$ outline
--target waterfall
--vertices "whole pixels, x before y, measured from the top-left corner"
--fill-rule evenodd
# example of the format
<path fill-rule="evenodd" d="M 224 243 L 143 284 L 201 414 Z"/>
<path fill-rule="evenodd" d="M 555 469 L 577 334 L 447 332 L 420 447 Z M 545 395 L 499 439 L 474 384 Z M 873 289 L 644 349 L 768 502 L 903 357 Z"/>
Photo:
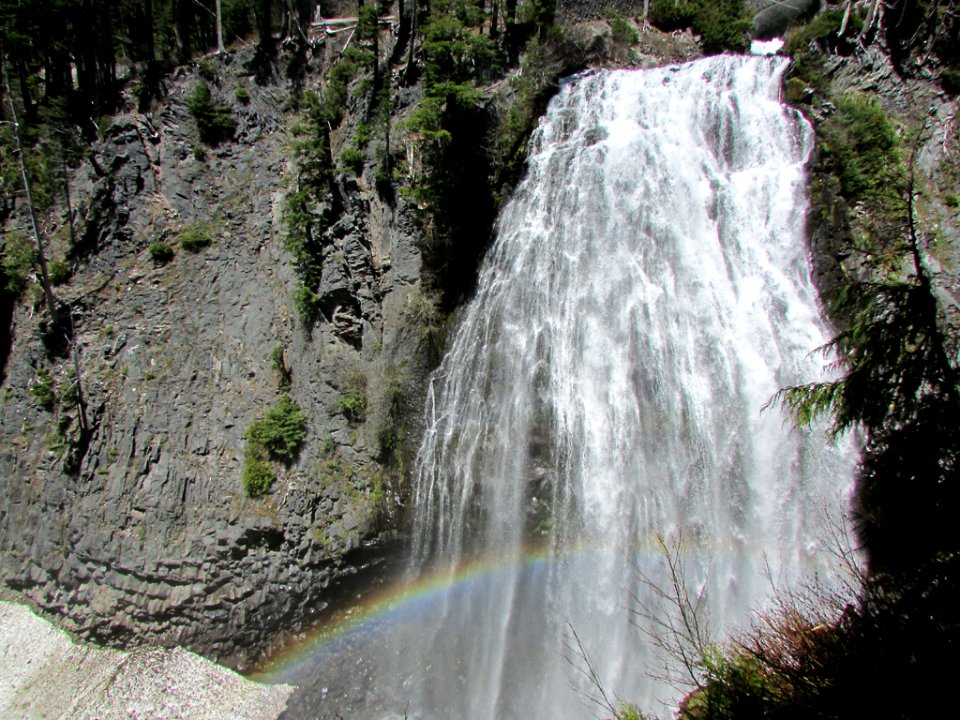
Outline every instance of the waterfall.
<path fill-rule="evenodd" d="M 703 617 L 718 632 L 741 626 L 771 592 L 771 585 L 831 572 L 825 558 L 824 508 L 842 506 L 852 475 L 854 452 L 826 441 L 823 432 L 797 430 L 777 407 L 761 410 L 780 387 L 823 378 L 824 359 L 811 352 L 828 339 L 810 277 L 804 231 L 804 165 L 812 146 L 812 129 L 797 112 L 778 103 L 783 59 L 722 56 L 659 70 L 590 72 L 565 82 L 531 141 L 527 175 L 503 212 L 474 297 L 462 314 L 448 353 L 431 382 L 413 492 L 414 536 L 410 573 L 438 578 L 442 588 L 428 609 L 401 620 L 369 642 L 359 695 L 382 694 L 357 716 L 391 713 L 433 719 L 514 720 L 600 717 L 591 670 L 610 693 L 664 715 L 679 691 L 663 680 L 664 664 L 641 619 L 659 607 L 652 584 L 668 583 L 658 537 L 679 554 L 690 591 L 704 596 Z"/>

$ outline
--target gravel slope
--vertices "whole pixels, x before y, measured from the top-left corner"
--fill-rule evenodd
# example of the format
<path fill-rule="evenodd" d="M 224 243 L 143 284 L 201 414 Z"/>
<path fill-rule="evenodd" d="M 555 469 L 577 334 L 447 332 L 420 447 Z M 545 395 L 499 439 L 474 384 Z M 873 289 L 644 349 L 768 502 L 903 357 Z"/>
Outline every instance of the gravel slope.
<path fill-rule="evenodd" d="M 75 644 L 67 635 L 36 615 L 25 606 L 0 600 L 0 717 L 9 720 L 59 719 L 70 720 L 273 720 L 283 711 L 293 687 L 258 684 L 186 650 L 144 649 L 126 652 Z"/>

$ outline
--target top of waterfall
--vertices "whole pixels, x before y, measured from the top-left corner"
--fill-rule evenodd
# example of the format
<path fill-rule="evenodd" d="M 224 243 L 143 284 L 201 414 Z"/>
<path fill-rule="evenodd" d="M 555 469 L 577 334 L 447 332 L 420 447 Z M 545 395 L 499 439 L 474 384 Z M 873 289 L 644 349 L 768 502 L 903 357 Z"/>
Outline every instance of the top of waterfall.
<path fill-rule="evenodd" d="M 767 40 L 753 40 L 750 47 L 750 54 L 755 55 L 775 55 L 784 47 L 784 40 L 778 37 Z"/>

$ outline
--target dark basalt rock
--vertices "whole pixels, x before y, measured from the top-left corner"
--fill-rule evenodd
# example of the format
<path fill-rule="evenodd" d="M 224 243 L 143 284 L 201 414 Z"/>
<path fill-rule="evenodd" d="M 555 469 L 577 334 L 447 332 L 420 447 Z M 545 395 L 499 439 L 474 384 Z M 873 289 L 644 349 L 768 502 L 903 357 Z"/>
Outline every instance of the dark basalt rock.
<path fill-rule="evenodd" d="M 235 141 L 202 151 L 184 100 L 196 78 L 189 70 L 169 82 L 170 96 L 151 116 L 129 113 L 116 117 L 70 184 L 79 222 L 72 281 L 57 292 L 72 309 L 89 427 L 81 447 L 77 407 L 65 396 L 74 362 L 64 354 L 52 358 L 42 343 L 42 314 L 22 304 L 14 308 L 0 425 L 0 581 L 78 635 L 111 645 L 178 644 L 241 668 L 281 630 L 295 632 L 325 606 L 328 588 L 353 570 L 350 552 L 385 535 L 383 513 L 390 497 L 374 494 L 373 478 L 381 473 L 377 423 L 386 422 L 378 383 L 390 367 L 418 367 L 415 333 L 405 332 L 402 309 L 419 286 L 420 263 L 413 222 L 402 205 L 387 207 L 361 182 L 344 188 L 344 211 L 324 265 L 322 294 L 326 316 L 308 335 L 301 326 L 292 300 L 298 281 L 282 240 L 281 206 L 289 155 L 279 88 L 252 86 L 236 62 L 224 66 L 217 92 L 230 99 L 237 83 L 249 87 L 250 103 L 233 109 L 239 120 Z M 308 416 L 308 436 L 298 461 L 288 469 L 278 465 L 278 480 L 265 498 L 245 498 L 240 479 L 247 427 L 277 401 L 280 379 L 271 357 L 281 345 L 292 397 Z M 370 395 L 366 424 L 351 426 L 340 407 L 342 378 L 364 375 Z M 40 367 L 49 369 L 58 399 L 52 412 L 42 409 L 30 392 Z M 181 233 L 202 226 L 213 242 L 195 254 L 178 246 Z M 163 266 L 152 261 L 146 249 L 160 239 L 173 246 L 175 257 Z M 52 255 L 69 251 L 53 244 Z"/>

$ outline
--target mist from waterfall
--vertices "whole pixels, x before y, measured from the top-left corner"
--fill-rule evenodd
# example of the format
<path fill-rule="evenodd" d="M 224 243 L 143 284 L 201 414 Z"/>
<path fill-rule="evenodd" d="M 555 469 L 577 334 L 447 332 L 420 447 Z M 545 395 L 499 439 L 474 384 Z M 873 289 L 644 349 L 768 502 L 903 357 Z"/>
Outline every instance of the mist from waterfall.
<path fill-rule="evenodd" d="M 778 584 L 832 572 L 826 554 L 825 508 L 842 512 L 856 455 L 850 447 L 832 445 L 819 430 L 797 430 L 778 408 L 761 409 L 781 387 L 823 378 L 824 358 L 812 352 L 830 336 L 819 314 L 805 243 L 805 163 L 812 147 L 812 130 L 799 113 L 779 103 L 783 59 L 720 56 L 666 69 L 591 72 L 566 81 L 531 141 L 527 175 L 502 213 L 474 298 L 462 313 L 446 357 L 431 381 L 413 490 L 414 537 L 408 574 L 440 579 L 431 603 L 354 642 L 337 662 L 354 670 L 353 696 L 336 706 L 343 716 L 523 720 L 597 717 L 596 688 L 585 674 L 585 656 L 608 691 L 664 715 L 680 691 L 662 680 L 665 660 L 636 623 L 645 613 L 664 611 L 647 581 L 667 584 L 658 537 L 680 550 L 690 590 L 704 593 L 704 617 L 717 632 L 741 626 Z"/>

